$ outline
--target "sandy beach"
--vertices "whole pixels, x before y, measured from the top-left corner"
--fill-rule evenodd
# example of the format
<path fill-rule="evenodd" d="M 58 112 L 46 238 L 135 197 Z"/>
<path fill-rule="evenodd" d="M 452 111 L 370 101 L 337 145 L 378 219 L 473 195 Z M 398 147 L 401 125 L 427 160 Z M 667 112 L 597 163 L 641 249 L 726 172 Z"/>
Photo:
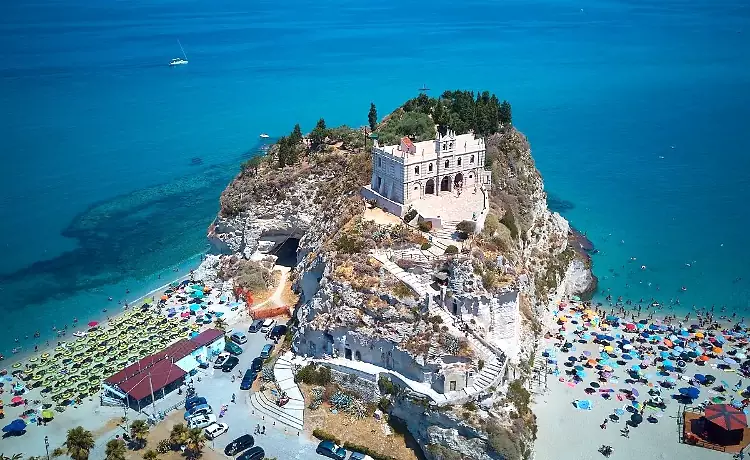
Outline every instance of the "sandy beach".
<path fill-rule="evenodd" d="M 689 325 L 674 328 L 682 335 L 672 344 L 673 331 L 656 329 L 658 323 L 665 326 L 663 319 L 654 318 L 628 332 L 636 324 L 620 321 L 616 327 L 606 325 L 605 320 L 578 302 L 555 302 L 552 335 L 545 338 L 536 358 L 537 378 L 531 385 L 534 396 L 533 409 L 538 418 L 538 438 L 535 446 L 537 458 L 570 460 L 606 458 L 597 450 L 603 445 L 612 447 L 611 459 L 671 459 L 680 458 L 700 460 L 731 458 L 731 454 L 682 443 L 681 415 L 688 402 L 689 407 L 714 403 L 733 403 L 742 410 L 748 394 L 743 392 L 750 381 L 740 375 L 739 362 L 744 360 L 745 332 L 739 333 L 743 338 L 724 343 L 721 352 L 713 353 L 705 348 L 704 334 Z M 709 353 L 705 363 L 700 358 L 681 360 L 677 340 L 685 339 L 686 350 Z M 706 339 L 727 333 L 736 325 L 724 322 L 719 331 L 704 332 Z M 698 398 L 684 400 L 680 392 L 692 387 L 699 392 Z M 701 384 L 695 377 L 710 375 L 716 378 L 712 385 Z M 642 413 L 643 422 L 633 424 L 631 417 Z M 598 334 L 607 334 L 614 340 L 600 342 Z M 649 400 L 663 403 L 662 407 L 650 404 Z M 734 360 L 730 356 L 735 357 L 738 365 L 727 365 Z"/>

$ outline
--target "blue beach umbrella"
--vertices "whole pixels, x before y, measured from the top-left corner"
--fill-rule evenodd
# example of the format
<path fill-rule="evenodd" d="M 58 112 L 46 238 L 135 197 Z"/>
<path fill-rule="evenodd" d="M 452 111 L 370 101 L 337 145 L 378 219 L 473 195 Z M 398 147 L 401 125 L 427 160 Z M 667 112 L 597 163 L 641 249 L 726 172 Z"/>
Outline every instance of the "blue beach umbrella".
<path fill-rule="evenodd" d="M 705 375 L 701 374 L 695 374 L 694 377 L 694 379 L 698 382 L 702 384 L 704 384 L 706 380 Z"/>
<path fill-rule="evenodd" d="M 196 312 L 201 310 L 201 306 L 196 304 L 192 304 L 190 307 L 190 309 L 192 312 Z"/>
<path fill-rule="evenodd" d="M 724 363 L 725 363 L 731 366 L 731 365 L 735 365 L 739 364 L 733 359 L 728 357 L 723 359 Z"/>
<path fill-rule="evenodd" d="M 577 403 L 577 408 L 584 410 L 591 410 L 592 406 L 591 401 L 587 400 L 579 400 Z"/>
<path fill-rule="evenodd" d="M 665 351 L 661 351 L 660 353 L 660 357 L 664 359 L 668 359 L 670 355 L 669 352 Z"/>
<path fill-rule="evenodd" d="M 679 389 L 679 393 L 691 399 L 695 399 L 699 396 L 700 392 L 699 388 L 693 387 L 685 387 Z"/>
<path fill-rule="evenodd" d="M 614 410 L 614 413 L 619 416 L 623 416 L 625 413 L 624 409 L 618 408 Z"/>
<path fill-rule="evenodd" d="M 8 433 L 13 433 L 20 432 L 24 431 L 26 427 L 26 423 L 21 419 L 15 419 L 9 424 L 3 427 L 2 431 Z"/>

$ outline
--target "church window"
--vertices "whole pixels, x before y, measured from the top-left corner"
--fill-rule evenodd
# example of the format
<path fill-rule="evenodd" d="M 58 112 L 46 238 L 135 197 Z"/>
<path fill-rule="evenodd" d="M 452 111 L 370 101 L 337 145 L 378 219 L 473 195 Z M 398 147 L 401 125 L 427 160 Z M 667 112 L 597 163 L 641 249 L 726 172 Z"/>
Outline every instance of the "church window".
<path fill-rule="evenodd" d="M 431 162 L 428 166 L 428 172 L 432 172 L 433 170 L 433 165 Z"/>

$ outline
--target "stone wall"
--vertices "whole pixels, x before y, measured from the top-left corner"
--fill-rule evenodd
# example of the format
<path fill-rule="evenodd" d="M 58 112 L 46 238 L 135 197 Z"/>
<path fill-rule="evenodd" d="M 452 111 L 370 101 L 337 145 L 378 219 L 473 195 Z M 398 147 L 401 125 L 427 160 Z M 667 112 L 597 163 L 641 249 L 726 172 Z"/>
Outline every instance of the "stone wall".
<path fill-rule="evenodd" d="M 377 376 L 371 376 L 367 374 L 358 373 L 350 368 L 346 373 L 333 369 L 333 366 L 328 365 L 331 370 L 333 380 L 344 390 L 357 395 L 366 402 L 377 403 L 381 396 L 377 381 Z"/>

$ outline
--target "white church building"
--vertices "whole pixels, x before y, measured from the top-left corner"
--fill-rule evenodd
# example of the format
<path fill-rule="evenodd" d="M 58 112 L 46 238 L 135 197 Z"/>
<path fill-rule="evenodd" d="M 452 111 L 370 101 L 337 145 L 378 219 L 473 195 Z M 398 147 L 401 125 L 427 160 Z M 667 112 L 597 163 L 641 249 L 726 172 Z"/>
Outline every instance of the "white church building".
<path fill-rule="evenodd" d="M 379 206 L 396 215 L 402 216 L 411 204 L 423 198 L 443 194 L 460 195 L 464 191 L 475 193 L 484 185 L 488 187 L 491 181 L 491 172 L 484 169 L 486 150 L 484 139 L 475 137 L 473 133 L 457 135 L 450 130 L 444 135 L 438 134 L 435 140 L 414 142 L 407 137 L 402 138 L 399 145 L 380 146 L 376 140 L 372 152 L 372 175 L 370 185 L 363 188 L 362 195 L 367 199 L 375 199 Z"/>

